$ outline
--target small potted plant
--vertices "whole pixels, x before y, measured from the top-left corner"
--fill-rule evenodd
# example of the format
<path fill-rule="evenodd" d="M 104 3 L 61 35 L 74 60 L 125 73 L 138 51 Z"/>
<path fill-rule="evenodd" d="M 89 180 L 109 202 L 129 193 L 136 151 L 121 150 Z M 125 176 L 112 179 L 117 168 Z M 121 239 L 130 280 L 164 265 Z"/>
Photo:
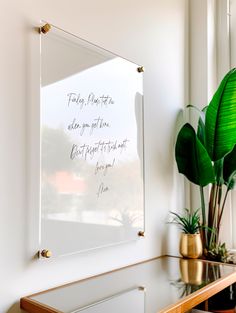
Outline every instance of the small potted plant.
<path fill-rule="evenodd" d="M 185 214 L 182 216 L 174 212 L 170 213 L 175 216 L 171 222 L 172 223 L 177 224 L 182 231 L 180 240 L 179 251 L 182 256 L 186 258 L 194 258 L 192 259 L 198 258 L 202 255 L 203 251 L 202 240 L 201 241 L 200 228 L 201 230 L 200 217 L 197 209 L 194 213 L 192 213 L 187 209 L 185 207 Z"/>

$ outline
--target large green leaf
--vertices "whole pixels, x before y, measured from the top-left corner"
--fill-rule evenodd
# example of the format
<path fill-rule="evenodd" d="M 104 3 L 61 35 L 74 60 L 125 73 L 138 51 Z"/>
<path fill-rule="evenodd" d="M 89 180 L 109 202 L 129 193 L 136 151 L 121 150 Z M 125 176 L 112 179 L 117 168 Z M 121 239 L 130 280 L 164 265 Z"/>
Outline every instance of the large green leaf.
<path fill-rule="evenodd" d="M 234 187 L 236 183 L 236 145 L 235 145 L 233 150 L 227 155 L 226 155 L 224 159 L 223 172 L 224 180 L 229 189 L 235 188 Z"/>
<path fill-rule="evenodd" d="M 202 112 L 202 113 L 198 121 L 198 124 L 197 135 L 202 144 L 205 146 L 205 117 L 206 111 L 208 107 L 209 106 L 207 106 L 203 108 L 201 112 Z"/>
<path fill-rule="evenodd" d="M 231 151 L 236 143 L 236 69 L 233 69 L 225 76 L 210 103 L 207 110 L 206 115 L 205 131 L 206 133 L 206 146 L 209 154 L 213 162 L 222 158 Z"/>
<path fill-rule="evenodd" d="M 179 172 L 183 174 L 192 182 L 203 187 L 210 183 L 215 181 L 214 170 L 209 156 L 205 148 L 200 141 L 197 136 L 193 128 L 190 124 L 186 123 L 179 132 L 175 148 L 175 155 L 178 168 Z"/>
<path fill-rule="evenodd" d="M 186 108 L 191 109 L 193 109 L 193 112 L 197 112 L 198 116 L 197 133 L 197 135 L 199 139 L 205 147 L 205 117 L 206 111 L 208 106 L 205 107 L 201 110 L 197 107 L 193 105 L 189 104 L 191 105 L 187 105 Z M 191 115 L 191 112 L 190 113 Z"/>

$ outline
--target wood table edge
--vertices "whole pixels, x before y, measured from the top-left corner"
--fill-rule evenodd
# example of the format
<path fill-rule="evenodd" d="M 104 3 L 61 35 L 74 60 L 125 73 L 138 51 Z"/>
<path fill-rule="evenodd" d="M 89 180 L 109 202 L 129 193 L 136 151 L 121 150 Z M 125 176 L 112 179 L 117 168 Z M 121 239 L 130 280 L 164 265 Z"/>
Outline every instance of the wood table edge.
<path fill-rule="evenodd" d="M 175 304 L 170 305 L 163 309 L 157 312 L 158 313 L 182 313 L 187 311 L 193 308 L 197 305 L 203 302 L 232 284 L 236 282 L 236 269 L 235 272 L 234 272 L 223 277 L 218 279 L 215 281 L 205 286 L 189 295 L 182 300 L 178 300 Z"/>
<path fill-rule="evenodd" d="M 28 297 L 24 297 L 20 299 L 20 308 L 26 311 L 26 312 L 35 313 L 64 313 L 47 305 L 41 303 Z"/>

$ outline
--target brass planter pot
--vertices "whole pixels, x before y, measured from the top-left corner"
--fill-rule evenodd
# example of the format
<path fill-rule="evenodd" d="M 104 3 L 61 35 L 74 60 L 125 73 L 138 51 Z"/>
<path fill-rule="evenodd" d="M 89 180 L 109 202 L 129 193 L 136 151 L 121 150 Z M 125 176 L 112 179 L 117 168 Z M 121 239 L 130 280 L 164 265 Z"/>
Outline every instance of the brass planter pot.
<path fill-rule="evenodd" d="M 186 258 L 191 258 L 195 259 L 200 257 L 202 255 L 203 251 L 202 243 L 200 234 L 189 234 L 181 233 L 180 244 L 179 250 L 181 255 Z"/>

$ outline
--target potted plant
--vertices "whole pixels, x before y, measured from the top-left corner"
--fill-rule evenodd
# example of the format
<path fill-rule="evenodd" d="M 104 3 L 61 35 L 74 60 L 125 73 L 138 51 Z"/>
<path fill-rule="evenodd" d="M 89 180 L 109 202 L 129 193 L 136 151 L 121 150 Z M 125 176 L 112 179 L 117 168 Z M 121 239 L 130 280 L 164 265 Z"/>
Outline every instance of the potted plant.
<path fill-rule="evenodd" d="M 197 258 L 201 256 L 202 254 L 203 249 L 202 244 L 200 233 L 199 231 L 201 227 L 200 222 L 200 217 L 198 213 L 198 210 L 192 213 L 187 209 L 185 209 L 185 214 L 182 216 L 177 213 L 173 212 L 170 213 L 175 216 L 171 222 L 172 223 L 177 224 L 181 230 L 182 231 L 180 241 L 179 249 L 180 253 L 183 257 L 190 258 Z"/>
<path fill-rule="evenodd" d="M 226 202 L 226 198 L 235 185 L 236 181 L 236 69 L 231 69 L 223 79 L 220 85 L 208 106 L 203 109 L 200 114 L 196 131 L 189 123 L 185 124 L 178 133 L 175 149 L 175 156 L 179 172 L 183 174 L 193 183 L 199 186 L 202 218 L 201 223 L 203 227 L 202 236 L 205 254 L 207 258 L 220 258 L 223 262 L 226 257 L 227 251 L 220 242 L 219 233 Z M 204 187 L 211 184 L 207 207 L 204 195 Z M 217 255 L 219 251 L 225 251 L 224 256 Z"/>

